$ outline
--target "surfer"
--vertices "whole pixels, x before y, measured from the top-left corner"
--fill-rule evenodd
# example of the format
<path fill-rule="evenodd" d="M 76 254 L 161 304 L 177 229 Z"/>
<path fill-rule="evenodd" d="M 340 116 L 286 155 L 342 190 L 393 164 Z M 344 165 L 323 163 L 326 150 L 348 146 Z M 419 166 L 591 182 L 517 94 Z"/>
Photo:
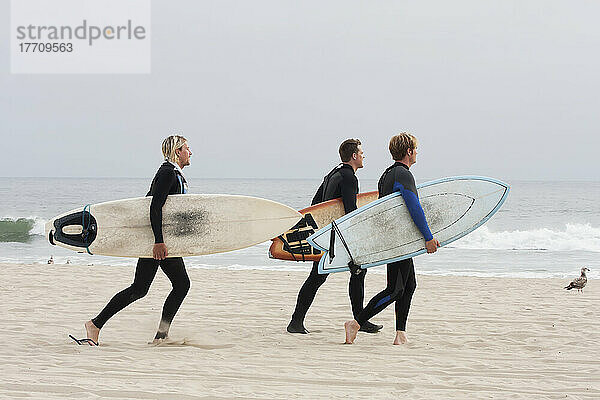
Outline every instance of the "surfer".
<path fill-rule="evenodd" d="M 357 209 L 356 198 L 359 190 L 357 178 L 355 174 L 358 168 L 363 168 L 364 157 L 360 139 L 347 139 L 339 146 L 339 153 L 342 163 L 337 166 L 325 176 L 323 181 L 313 198 L 311 205 L 341 197 L 346 214 Z M 299 333 L 306 334 L 310 332 L 303 325 L 307 312 L 313 301 L 320 286 L 326 281 L 328 274 L 318 274 L 318 261 L 315 261 L 309 275 L 299 292 L 295 309 L 287 329 L 288 333 Z M 349 295 L 353 313 L 356 318 L 363 309 L 365 270 L 361 270 L 359 274 L 351 274 L 349 284 Z M 371 333 L 377 332 L 384 326 L 373 324 L 364 320 L 359 330 Z"/>
<path fill-rule="evenodd" d="M 416 161 L 418 141 L 412 134 L 402 133 L 391 138 L 389 145 L 389 149 L 395 163 L 385 170 L 378 183 L 379 197 L 383 197 L 396 191 L 400 192 L 412 218 L 425 240 L 426 249 L 428 253 L 435 253 L 440 244 L 431 233 L 418 197 L 414 178 L 409 169 Z M 373 297 L 359 315 L 355 315 L 355 319 L 344 324 L 346 335 L 346 343 L 351 344 L 355 340 L 357 333 L 369 319 L 387 307 L 390 303 L 395 302 L 396 324 L 396 336 L 393 344 L 397 345 L 407 343 L 406 328 L 406 323 L 413 294 L 416 288 L 416 280 L 413 262 L 411 258 L 387 264 L 387 285 L 385 289 Z"/>
<path fill-rule="evenodd" d="M 153 258 L 139 258 L 136 269 L 134 280 L 131 286 L 116 294 L 96 317 L 85 323 L 87 338 L 97 344 L 100 331 L 106 322 L 115 314 L 130 304 L 146 295 L 153 280 L 159 266 L 171 281 L 172 289 L 164 303 L 161 320 L 153 343 L 158 343 L 167 338 L 171 322 L 183 301 L 190 287 L 190 281 L 186 271 L 183 259 L 179 257 L 168 257 L 168 246 L 163 242 L 162 225 L 162 209 L 168 195 L 173 194 L 182 194 L 187 192 L 187 183 L 182 171 L 184 167 L 190 165 L 190 158 L 192 153 L 184 136 L 171 135 L 162 142 L 162 150 L 165 160 L 155 175 L 147 195 L 152 197 L 149 213 L 155 240 L 153 247 Z"/>

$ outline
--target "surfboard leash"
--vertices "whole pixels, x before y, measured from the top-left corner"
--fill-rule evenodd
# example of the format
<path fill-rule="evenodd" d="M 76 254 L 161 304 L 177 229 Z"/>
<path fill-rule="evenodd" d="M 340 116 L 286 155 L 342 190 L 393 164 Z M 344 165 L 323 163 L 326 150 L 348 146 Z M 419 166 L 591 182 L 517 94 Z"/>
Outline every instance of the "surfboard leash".
<path fill-rule="evenodd" d="M 349 248 L 335 221 L 332 221 L 332 227 L 330 239 L 329 256 L 331 262 L 335 256 L 334 250 L 335 238 L 336 232 L 339 237 L 347 253 L 350 258 L 350 262 L 348 263 L 348 267 L 350 270 L 351 274 L 357 275 L 361 273 L 360 266 L 356 264 L 351 253 Z"/>

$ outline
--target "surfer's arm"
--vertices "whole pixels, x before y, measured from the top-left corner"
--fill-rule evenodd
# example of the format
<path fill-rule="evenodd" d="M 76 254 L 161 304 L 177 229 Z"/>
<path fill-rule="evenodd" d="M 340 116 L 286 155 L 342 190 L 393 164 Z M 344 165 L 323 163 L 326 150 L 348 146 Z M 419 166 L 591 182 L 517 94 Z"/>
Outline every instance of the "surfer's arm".
<path fill-rule="evenodd" d="M 345 211 L 346 215 L 347 214 L 357 209 L 357 204 L 358 181 L 354 174 L 344 174 L 341 186 L 341 195 Z"/>
<path fill-rule="evenodd" d="M 155 239 L 155 243 L 164 243 L 162 231 L 162 209 L 165 203 L 171 187 L 174 176 L 174 174 L 164 173 L 158 173 L 154 182 L 154 194 L 153 194 L 150 206 L 150 221 Z"/>
<path fill-rule="evenodd" d="M 321 183 L 321 184 L 318 189 L 312 200 L 311 205 L 314 205 L 322 202 L 323 196 L 323 189 L 324 183 Z"/>
<path fill-rule="evenodd" d="M 416 193 L 408 189 L 398 181 L 394 181 L 393 192 L 399 191 L 403 198 L 409 212 L 414 222 L 427 242 L 433 240 L 433 236 L 428 226 L 423 209 Z"/>

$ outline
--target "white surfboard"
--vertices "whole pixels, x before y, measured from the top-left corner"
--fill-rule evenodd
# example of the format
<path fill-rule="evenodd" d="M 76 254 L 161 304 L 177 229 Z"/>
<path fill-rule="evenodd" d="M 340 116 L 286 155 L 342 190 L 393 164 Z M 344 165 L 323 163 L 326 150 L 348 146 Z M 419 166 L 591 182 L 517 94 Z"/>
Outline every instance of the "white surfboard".
<path fill-rule="evenodd" d="M 214 194 L 185 194 L 181 195 L 169 195 L 163 208 L 163 237 L 168 249 L 168 257 L 181 257 L 219 253 L 248 247 L 265 241 L 277 236 L 286 231 L 302 217 L 297 211 L 285 205 L 269 200 L 246 196 Z M 46 236 L 51 243 L 76 251 L 109 256 L 132 257 L 152 257 L 152 250 L 154 239 L 149 216 L 151 197 L 141 197 L 94 204 L 67 212 L 52 219 L 46 225 Z"/>
<path fill-rule="evenodd" d="M 319 263 L 319 273 L 328 273 L 348 270 L 347 266 L 351 259 L 362 268 L 366 268 L 406 259 L 425 253 L 425 240 L 412 219 L 402 197 L 399 192 L 395 192 L 358 209 L 336 220 L 339 233 L 334 229 L 333 245 L 333 259 L 330 255 L 329 249 L 332 238 L 332 224 L 327 225 L 306 239 L 312 246 L 325 252 Z M 446 178 L 425 183 L 418 186 L 419 198 L 432 234 L 444 246 L 464 236 L 483 224 L 501 207 L 508 195 L 509 185 L 496 179 L 474 176 L 462 176 Z"/>

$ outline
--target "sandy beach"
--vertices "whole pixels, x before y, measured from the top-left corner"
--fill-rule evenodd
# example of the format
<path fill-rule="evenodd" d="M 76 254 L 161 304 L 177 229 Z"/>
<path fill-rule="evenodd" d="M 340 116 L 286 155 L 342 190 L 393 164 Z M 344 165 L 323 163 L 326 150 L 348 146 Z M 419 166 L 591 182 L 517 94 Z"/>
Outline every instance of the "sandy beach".
<path fill-rule="evenodd" d="M 240 271 L 189 269 L 192 287 L 172 326 L 170 342 L 157 346 L 150 345 L 159 319 L 163 301 L 170 289 L 168 280 L 160 271 L 148 295 L 114 317 L 101 331 L 100 347 L 77 346 L 67 336 L 85 337 L 83 323 L 96 314 L 114 294 L 131 283 L 134 268 L 80 265 L 0 264 L 0 301 L 4 309 L 0 326 L 1 398 L 79 399 L 90 398 L 133 399 L 377 398 L 456 399 L 478 398 L 519 399 L 600 399 L 600 287 L 591 280 L 583 293 L 562 290 L 568 280 L 419 276 L 408 323 L 409 345 L 393 346 L 394 332 L 393 306 L 372 319 L 385 327 L 379 334 L 360 333 L 354 345 L 344 345 L 343 322 L 351 317 L 347 292 L 347 273 L 333 274 L 319 292 L 305 323 L 311 335 L 291 335 L 284 331 L 306 273 L 256 270 Z M 385 275 L 369 273 L 366 280 L 367 300 L 384 286 Z"/>

